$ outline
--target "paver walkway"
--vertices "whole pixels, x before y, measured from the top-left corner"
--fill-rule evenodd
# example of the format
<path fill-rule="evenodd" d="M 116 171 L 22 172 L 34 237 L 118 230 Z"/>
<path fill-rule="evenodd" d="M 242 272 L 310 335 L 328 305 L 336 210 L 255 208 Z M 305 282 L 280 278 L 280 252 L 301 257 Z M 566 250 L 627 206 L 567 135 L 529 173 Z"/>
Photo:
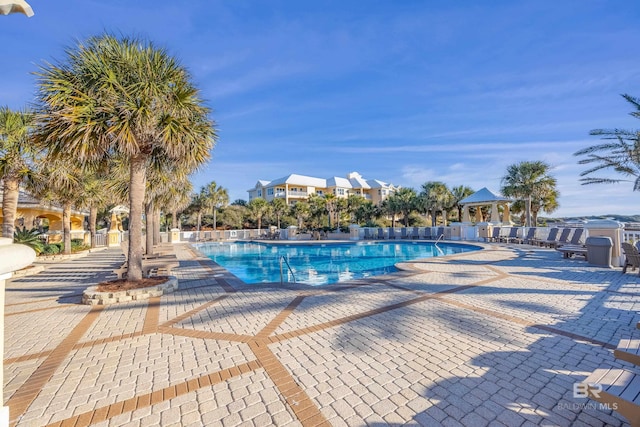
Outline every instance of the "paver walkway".
<path fill-rule="evenodd" d="M 12 425 L 27 426 L 280 425 L 284 426 L 445 425 L 562 425 L 626 425 L 623 418 L 591 401 L 572 398 L 573 385 L 601 366 L 630 366 L 613 358 L 612 351 L 620 338 L 640 335 L 635 326 L 640 318 L 640 280 L 637 275 L 588 266 L 584 261 L 562 259 L 557 252 L 521 246 L 487 245 L 483 251 L 405 264 L 406 271 L 342 285 L 315 288 L 248 286 L 186 245 L 177 245 L 179 292 L 142 302 L 96 307 L 79 305 L 82 290 L 111 276 L 110 270 L 123 261 L 119 250 L 106 250 L 54 265 L 37 275 L 9 280 L 6 289 L 5 326 L 5 404 L 10 406 Z"/>

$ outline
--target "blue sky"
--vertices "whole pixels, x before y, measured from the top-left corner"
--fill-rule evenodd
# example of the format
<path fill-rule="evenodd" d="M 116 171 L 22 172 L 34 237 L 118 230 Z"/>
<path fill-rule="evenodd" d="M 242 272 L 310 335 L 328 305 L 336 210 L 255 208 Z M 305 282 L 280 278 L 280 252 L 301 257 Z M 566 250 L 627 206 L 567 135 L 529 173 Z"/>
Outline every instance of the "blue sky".
<path fill-rule="evenodd" d="M 578 175 L 584 168 L 571 153 L 600 141 L 588 133 L 593 128 L 638 128 L 637 120 L 628 115 L 631 110 L 620 94 L 640 95 L 640 61 L 638 57 L 640 2 L 627 0 L 523 1 L 233 1 L 59 1 L 29 0 L 36 16 L 11 15 L 1 18 L 0 35 L 3 63 L 0 67 L 0 105 L 20 108 L 32 102 L 36 82 L 32 74 L 44 61 L 63 58 L 65 47 L 104 31 L 145 37 L 170 50 L 191 72 L 217 122 L 219 139 L 210 162 L 192 178 L 197 187 L 213 180 L 229 190 L 231 199 L 248 199 L 246 191 L 260 179 L 272 180 L 292 173 L 328 178 L 358 171 L 364 176 L 418 189 L 422 183 L 432 180 L 498 191 L 507 165 L 524 160 L 544 160 L 552 165 L 561 195 L 558 216 L 618 213 L 640 215 L 640 204 L 631 184 L 580 186 Z"/>

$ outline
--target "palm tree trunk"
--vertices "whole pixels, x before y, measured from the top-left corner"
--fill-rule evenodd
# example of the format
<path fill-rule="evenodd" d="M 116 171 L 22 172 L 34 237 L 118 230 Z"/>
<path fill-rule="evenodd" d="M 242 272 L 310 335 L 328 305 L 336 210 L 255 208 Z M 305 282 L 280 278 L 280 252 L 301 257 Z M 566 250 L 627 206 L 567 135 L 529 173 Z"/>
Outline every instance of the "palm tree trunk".
<path fill-rule="evenodd" d="M 215 207 L 213 210 L 213 224 L 214 236 L 217 229 L 217 210 Z"/>
<path fill-rule="evenodd" d="M 153 214 L 153 203 L 145 203 L 145 214 L 146 232 L 145 237 L 146 245 L 145 243 L 146 249 L 146 254 L 148 255 L 153 253 L 153 235 L 154 231 Z"/>
<path fill-rule="evenodd" d="M 174 229 L 178 228 L 178 213 L 177 211 L 173 211 L 172 214 L 172 229 Z"/>
<path fill-rule="evenodd" d="M 526 225 L 527 227 L 531 227 L 531 205 L 532 199 L 530 195 L 526 200 L 526 213 L 525 211 L 526 217 Z"/>
<path fill-rule="evenodd" d="M 202 215 L 201 211 L 198 211 L 197 216 L 197 235 L 196 240 L 200 240 L 200 235 L 201 221 Z"/>
<path fill-rule="evenodd" d="M 63 226 L 63 242 L 64 246 L 63 253 L 67 255 L 71 253 L 71 236 L 70 232 L 71 224 L 71 203 L 65 201 L 63 204 L 62 220 Z"/>
<path fill-rule="evenodd" d="M 153 212 L 153 221 L 154 225 L 153 230 L 153 239 L 154 245 L 158 245 L 162 242 L 160 233 L 161 229 L 160 225 L 161 221 L 161 214 L 160 209 L 156 208 L 155 208 Z"/>
<path fill-rule="evenodd" d="M 136 156 L 131 159 L 130 174 L 130 194 L 129 201 L 130 205 L 129 226 L 128 270 L 127 275 L 129 280 L 134 281 L 142 279 L 142 217 L 145 193 L 146 175 L 145 159 L 141 156 Z"/>
<path fill-rule="evenodd" d="M 90 206 L 89 223 L 89 227 L 91 244 L 91 248 L 95 248 L 96 246 L 96 233 L 97 211 L 97 207 L 93 205 Z"/>
<path fill-rule="evenodd" d="M 18 180 L 5 177 L 4 180 L 3 196 L 2 211 L 3 216 L 2 237 L 5 237 L 13 239 L 14 233 L 15 223 L 19 194 L 19 182 Z"/>
<path fill-rule="evenodd" d="M 443 219 L 443 226 L 447 227 L 447 210 L 443 209 L 442 213 Z"/>

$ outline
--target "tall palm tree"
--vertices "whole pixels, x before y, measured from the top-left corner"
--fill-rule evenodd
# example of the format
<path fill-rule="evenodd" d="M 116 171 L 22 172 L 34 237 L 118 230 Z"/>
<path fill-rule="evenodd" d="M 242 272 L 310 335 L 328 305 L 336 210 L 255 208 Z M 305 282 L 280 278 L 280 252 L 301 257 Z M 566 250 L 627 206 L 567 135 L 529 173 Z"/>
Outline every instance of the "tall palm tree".
<path fill-rule="evenodd" d="M 3 216 L 2 233 L 3 237 L 13 238 L 20 186 L 33 175 L 34 161 L 37 154 L 31 140 L 31 132 L 34 122 L 34 114 L 26 111 L 14 111 L 6 107 L 0 107 L 0 180 L 3 184 L 2 212 Z"/>
<path fill-rule="evenodd" d="M 130 207 L 128 274 L 130 281 L 142 279 L 142 218 L 147 167 L 153 158 L 177 161 L 194 170 L 208 159 L 216 137 L 213 123 L 208 117 L 210 111 L 204 104 L 186 69 L 173 57 L 148 41 L 132 38 L 105 35 L 91 38 L 78 46 L 67 50 L 65 60 L 55 64 L 46 64 L 38 71 L 39 139 L 54 155 L 69 154 L 84 163 L 101 163 L 119 157 L 127 159 L 129 164 L 129 203 Z"/>
<path fill-rule="evenodd" d="M 269 208 L 269 204 L 265 199 L 259 198 L 255 198 L 248 203 L 247 207 L 250 214 L 257 222 L 258 228 L 259 233 L 262 225 L 262 219 L 267 212 Z"/>
<path fill-rule="evenodd" d="M 534 198 L 540 199 L 542 195 L 550 191 L 556 191 L 557 195 L 556 185 L 557 183 L 556 179 L 549 174 L 551 167 L 546 163 L 542 161 L 524 161 L 519 163 L 513 164 L 507 167 L 507 172 L 503 177 L 501 191 L 505 196 L 525 201 L 525 219 L 527 227 L 531 227 L 532 223 L 531 212 L 532 202 Z"/>
<path fill-rule="evenodd" d="M 229 198 L 227 189 L 217 185 L 215 181 L 212 181 L 204 187 L 205 189 L 205 196 L 204 201 L 206 208 L 213 213 L 213 221 L 214 231 L 217 227 L 217 211 L 221 208 L 227 206 L 229 202 Z"/>
<path fill-rule="evenodd" d="M 391 226 L 395 228 L 395 223 L 397 215 L 401 212 L 401 208 L 397 200 L 393 195 L 386 198 L 380 206 L 380 211 L 386 215 L 391 217 L 392 222 Z"/>
<path fill-rule="evenodd" d="M 348 208 L 348 200 L 344 198 L 340 197 L 335 199 L 334 204 L 336 223 L 336 228 L 340 228 L 340 226 L 341 214 L 347 210 Z"/>
<path fill-rule="evenodd" d="M 587 156 L 577 163 L 591 165 L 591 167 L 579 175 L 584 177 L 580 179 L 583 185 L 605 183 L 633 182 L 633 191 L 640 191 L 640 130 L 606 129 L 597 129 L 590 131 L 590 135 L 599 136 L 610 142 L 601 143 L 578 151 L 573 155 L 580 156 Z M 624 99 L 633 106 L 634 110 L 630 114 L 634 117 L 640 119 L 640 98 L 633 97 L 627 94 L 623 94 Z M 600 171 L 604 172 L 609 171 L 625 176 L 627 178 L 595 177 L 589 175 Z"/>

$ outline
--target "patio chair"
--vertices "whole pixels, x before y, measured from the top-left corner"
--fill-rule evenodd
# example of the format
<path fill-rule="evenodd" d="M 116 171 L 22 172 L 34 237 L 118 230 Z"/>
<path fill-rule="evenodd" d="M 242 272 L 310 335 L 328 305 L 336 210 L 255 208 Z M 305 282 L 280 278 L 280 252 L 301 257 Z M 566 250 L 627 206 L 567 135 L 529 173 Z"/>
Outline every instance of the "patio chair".
<path fill-rule="evenodd" d="M 382 228 L 378 228 L 377 237 L 380 240 L 384 240 L 385 238 L 384 229 Z"/>
<path fill-rule="evenodd" d="M 440 238 L 444 239 L 445 238 L 444 234 L 445 232 L 445 228 L 443 227 L 438 227 L 437 230 L 436 235 L 436 239 L 440 239 Z"/>
<path fill-rule="evenodd" d="M 633 272 L 637 267 L 640 275 L 640 254 L 637 248 L 633 245 L 629 243 L 623 242 L 621 244 L 626 258 L 625 263 L 623 267 L 622 274 L 626 273 L 628 267 L 630 267 Z"/>
<path fill-rule="evenodd" d="M 499 241 L 502 242 L 507 243 L 511 243 L 511 241 L 516 241 L 518 237 L 517 235 L 518 231 L 518 227 L 511 227 L 511 228 L 508 235 L 499 237 Z"/>
<path fill-rule="evenodd" d="M 574 229 L 568 228 L 566 228 L 562 230 L 562 231 L 559 238 L 557 240 L 551 241 L 546 242 L 546 246 L 550 248 L 556 248 L 560 246 L 568 244 L 569 236 L 572 233 L 570 232 Z"/>
<path fill-rule="evenodd" d="M 408 228 L 404 227 L 401 230 L 401 239 L 408 239 L 410 238 L 410 234 L 408 230 Z"/>
<path fill-rule="evenodd" d="M 492 231 L 492 235 L 489 237 L 487 237 L 487 241 L 490 242 L 498 242 L 500 238 L 501 228 L 499 227 L 494 227 Z"/>
<path fill-rule="evenodd" d="M 389 228 L 388 238 L 391 239 L 396 239 L 396 235 L 394 226 Z"/>

